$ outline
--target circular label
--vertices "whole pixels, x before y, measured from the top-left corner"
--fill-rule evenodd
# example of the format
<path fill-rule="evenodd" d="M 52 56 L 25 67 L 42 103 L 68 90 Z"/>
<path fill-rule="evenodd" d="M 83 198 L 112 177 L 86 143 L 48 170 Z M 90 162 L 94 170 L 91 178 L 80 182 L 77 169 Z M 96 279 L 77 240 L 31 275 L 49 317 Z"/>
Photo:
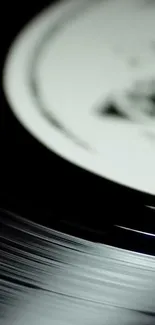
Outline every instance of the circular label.
<path fill-rule="evenodd" d="M 4 89 L 13 110 L 17 117 L 27 128 L 34 135 L 48 147 L 72 162 L 90 171 L 119 183 L 144 192 L 155 194 L 155 59 L 155 10 L 153 3 L 142 1 L 101 0 L 95 2 L 91 0 L 79 1 L 73 0 L 53 7 L 44 12 L 23 30 L 12 46 L 7 58 L 4 71 Z"/>

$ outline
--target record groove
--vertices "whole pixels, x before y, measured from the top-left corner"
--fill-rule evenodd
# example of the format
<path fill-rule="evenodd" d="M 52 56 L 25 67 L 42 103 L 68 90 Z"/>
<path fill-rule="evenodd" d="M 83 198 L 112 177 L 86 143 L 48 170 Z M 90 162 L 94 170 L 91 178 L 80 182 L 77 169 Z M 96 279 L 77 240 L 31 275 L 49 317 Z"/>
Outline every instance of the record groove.
<path fill-rule="evenodd" d="M 0 233 L 1 245 L 0 249 L 1 253 L 0 274 L 1 280 L 0 287 L 2 295 L 0 301 L 0 318 L 5 320 L 6 325 L 17 324 L 15 325 L 28 324 L 32 325 L 36 321 L 49 325 L 51 321 L 55 324 L 78 324 L 79 321 L 84 324 L 91 324 L 92 321 L 98 324 L 114 325 L 118 323 L 124 325 L 139 324 L 150 325 L 154 324 L 155 292 L 155 257 L 128 251 L 110 246 L 85 240 L 38 225 L 15 215 L 13 216 L 7 214 L 5 220 L 1 215 L 1 229 Z M 1 311 L 6 309 L 6 313 Z M 5 307 L 3 310 L 3 303 Z"/>

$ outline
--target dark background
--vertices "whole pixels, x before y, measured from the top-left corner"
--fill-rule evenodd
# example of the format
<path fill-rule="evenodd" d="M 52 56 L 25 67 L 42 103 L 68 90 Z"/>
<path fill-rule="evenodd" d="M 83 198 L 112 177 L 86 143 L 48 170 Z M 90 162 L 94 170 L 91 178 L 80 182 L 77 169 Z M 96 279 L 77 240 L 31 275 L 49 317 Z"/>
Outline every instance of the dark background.
<path fill-rule="evenodd" d="M 0 101 L 0 111 L 1 115 L 0 124 L 1 141 L 0 150 L 0 208 L 17 213 L 41 223 L 50 226 L 59 225 L 56 227 L 61 227 L 59 221 L 62 219 L 72 222 L 74 221 L 82 230 L 82 226 L 92 229 L 102 230 L 107 229 L 114 223 L 120 223 L 126 226 L 136 227 L 143 230 L 148 231 L 155 229 L 155 216 L 154 212 L 145 208 L 146 204 L 154 205 L 154 197 L 146 195 L 100 178 L 81 169 L 60 158 L 46 148 L 29 134 L 20 124 L 13 115 L 1 88 Z M 3 64 L 9 47 L 15 37 L 23 26 L 34 16 L 52 1 L 28 2 L 12 2 L 0 5 L 1 23 L 2 36 L 1 39 L 1 75 L 2 77 Z M 64 226 L 63 222 L 63 230 L 70 225 Z M 127 216 L 127 209 L 130 217 Z M 138 219 L 140 216 L 141 222 Z"/>

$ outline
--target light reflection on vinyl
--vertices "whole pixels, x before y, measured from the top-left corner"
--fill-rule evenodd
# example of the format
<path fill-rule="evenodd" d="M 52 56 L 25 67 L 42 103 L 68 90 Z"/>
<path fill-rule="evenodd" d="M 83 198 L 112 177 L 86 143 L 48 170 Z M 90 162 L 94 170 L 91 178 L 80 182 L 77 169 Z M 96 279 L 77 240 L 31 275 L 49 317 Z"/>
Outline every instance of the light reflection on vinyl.
<path fill-rule="evenodd" d="M 75 164 L 101 176 L 134 189 L 155 195 L 155 175 L 154 171 L 155 161 L 155 43 L 155 11 L 153 2 L 148 5 L 146 1 L 116 0 L 102 0 L 94 1 L 90 0 L 74 1 L 62 3 L 47 10 L 26 27 L 14 43 L 9 53 L 4 71 L 4 86 L 7 97 L 15 114 L 28 130 L 49 148 Z"/>
<path fill-rule="evenodd" d="M 36 224 L 12 214 L 1 211 L 0 220 L 0 238 L 1 242 L 0 251 L 0 275 L 1 279 L 0 286 L 1 293 L 0 302 L 0 320 L 2 324 L 11 325 L 28 325 L 41 324 L 48 325 L 52 324 L 57 325 L 81 324 L 116 325 L 135 325 L 140 324 L 149 325 L 153 325 L 155 320 L 155 257 L 125 250 L 106 245 L 85 240 L 50 229 Z"/>

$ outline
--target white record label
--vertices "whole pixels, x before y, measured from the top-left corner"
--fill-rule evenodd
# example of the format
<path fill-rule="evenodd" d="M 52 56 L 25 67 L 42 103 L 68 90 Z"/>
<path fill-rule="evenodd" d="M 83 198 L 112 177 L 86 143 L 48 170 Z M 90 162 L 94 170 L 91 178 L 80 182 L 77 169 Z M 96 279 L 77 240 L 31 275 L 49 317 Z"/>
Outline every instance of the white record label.
<path fill-rule="evenodd" d="M 4 70 L 4 89 L 15 115 L 32 134 L 49 148 L 70 161 L 92 172 L 116 182 L 147 193 L 155 194 L 155 54 L 155 3 L 149 1 L 117 0 L 76 0 L 72 0 L 47 9 L 29 24 L 16 39 L 8 55 Z"/>

